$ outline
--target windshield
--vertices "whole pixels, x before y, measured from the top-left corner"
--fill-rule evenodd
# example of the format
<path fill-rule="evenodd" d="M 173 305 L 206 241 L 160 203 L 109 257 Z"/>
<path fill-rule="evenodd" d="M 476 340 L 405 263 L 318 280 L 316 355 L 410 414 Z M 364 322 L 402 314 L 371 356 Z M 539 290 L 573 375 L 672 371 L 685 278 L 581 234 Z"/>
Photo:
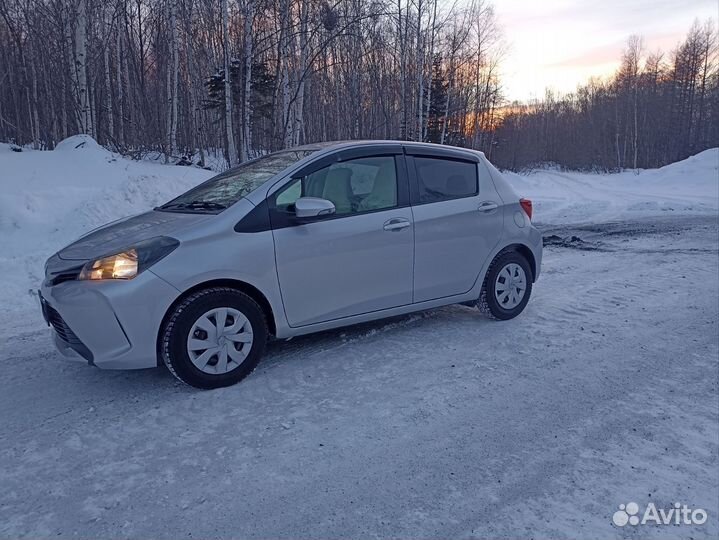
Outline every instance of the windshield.
<path fill-rule="evenodd" d="M 208 212 L 213 213 L 221 211 L 230 206 L 259 187 L 270 178 L 296 162 L 313 153 L 316 149 L 299 149 L 295 150 L 277 152 L 247 162 L 226 172 L 214 177 L 156 209 L 163 210 L 189 212 Z"/>

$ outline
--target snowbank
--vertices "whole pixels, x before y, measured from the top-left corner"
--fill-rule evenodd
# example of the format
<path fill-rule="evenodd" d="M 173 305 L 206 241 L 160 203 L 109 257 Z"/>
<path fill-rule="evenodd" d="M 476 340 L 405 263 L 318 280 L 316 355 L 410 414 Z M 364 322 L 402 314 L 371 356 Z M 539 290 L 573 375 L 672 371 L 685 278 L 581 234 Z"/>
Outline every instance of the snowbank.
<path fill-rule="evenodd" d="M 133 161 L 107 151 L 85 134 L 64 139 L 53 151 L 37 151 L 25 149 L 21 152 L 12 152 L 8 144 L 0 144 L 0 236 L 1 240 L 0 265 L 3 271 L 3 286 L 0 290 L 0 304 L 5 312 L 0 318 L 12 320 L 23 319 L 12 314 L 19 310 L 35 309 L 34 299 L 29 290 L 38 287 L 43 277 L 44 260 L 60 248 L 87 231 L 110 221 L 147 210 L 170 199 L 211 176 L 213 172 L 192 168 Z"/>
<path fill-rule="evenodd" d="M 657 169 L 625 172 L 617 174 L 596 174 L 563 172 L 555 170 L 537 170 L 527 174 L 503 173 L 518 194 L 533 199 L 535 222 L 557 224 L 594 222 L 662 215 L 670 212 L 674 214 L 716 214 L 719 204 L 719 147 L 702 152 L 685 160 Z"/>

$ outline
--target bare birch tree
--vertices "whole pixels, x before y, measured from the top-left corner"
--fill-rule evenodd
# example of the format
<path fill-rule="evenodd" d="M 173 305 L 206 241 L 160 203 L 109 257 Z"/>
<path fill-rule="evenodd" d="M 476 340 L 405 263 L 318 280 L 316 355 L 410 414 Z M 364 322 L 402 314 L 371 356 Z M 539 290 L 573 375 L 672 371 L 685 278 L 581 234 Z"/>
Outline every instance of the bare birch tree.
<path fill-rule="evenodd" d="M 233 116 L 231 80 L 230 55 L 231 40 L 229 32 L 229 21 L 228 4 L 227 0 L 222 0 L 221 8 L 222 12 L 222 43 L 224 70 L 224 103 L 226 138 L 226 158 L 229 165 L 234 166 L 238 161 L 237 149 L 235 144 Z"/>

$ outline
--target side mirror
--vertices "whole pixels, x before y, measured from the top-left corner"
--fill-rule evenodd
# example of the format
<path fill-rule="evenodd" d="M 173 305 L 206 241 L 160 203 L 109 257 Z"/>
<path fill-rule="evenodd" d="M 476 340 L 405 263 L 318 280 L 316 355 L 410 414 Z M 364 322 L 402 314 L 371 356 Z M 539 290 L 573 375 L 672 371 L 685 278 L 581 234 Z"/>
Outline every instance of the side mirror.
<path fill-rule="evenodd" d="M 301 197 L 295 201 L 295 214 L 298 219 L 307 220 L 329 216 L 334 214 L 336 210 L 334 204 L 330 201 L 325 199 L 313 197 Z"/>

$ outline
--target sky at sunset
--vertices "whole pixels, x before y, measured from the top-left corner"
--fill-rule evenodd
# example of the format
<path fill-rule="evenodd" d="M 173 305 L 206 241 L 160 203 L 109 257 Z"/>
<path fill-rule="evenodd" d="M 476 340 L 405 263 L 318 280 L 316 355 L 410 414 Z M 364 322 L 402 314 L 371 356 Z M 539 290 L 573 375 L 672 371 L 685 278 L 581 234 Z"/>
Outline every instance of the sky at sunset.
<path fill-rule="evenodd" d="M 502 79 L 507 99 L 524 101 L 542 97 L 549 86 L 561 94 L 575 91 L 577 85 L 585 82 L 592 76 L 606 76 L 615 71 L 628 36 L 636 33 L 644 38 L 645 51 L 652 52 L 658 49 L 668 52 L 680 42 L 697 17 L 702 21 L 711 18 L 716 22 L 719 15 L 719 0 L 494 0 L 493 5 L 507 45 L 507 52 L 502 67 Z"/>

